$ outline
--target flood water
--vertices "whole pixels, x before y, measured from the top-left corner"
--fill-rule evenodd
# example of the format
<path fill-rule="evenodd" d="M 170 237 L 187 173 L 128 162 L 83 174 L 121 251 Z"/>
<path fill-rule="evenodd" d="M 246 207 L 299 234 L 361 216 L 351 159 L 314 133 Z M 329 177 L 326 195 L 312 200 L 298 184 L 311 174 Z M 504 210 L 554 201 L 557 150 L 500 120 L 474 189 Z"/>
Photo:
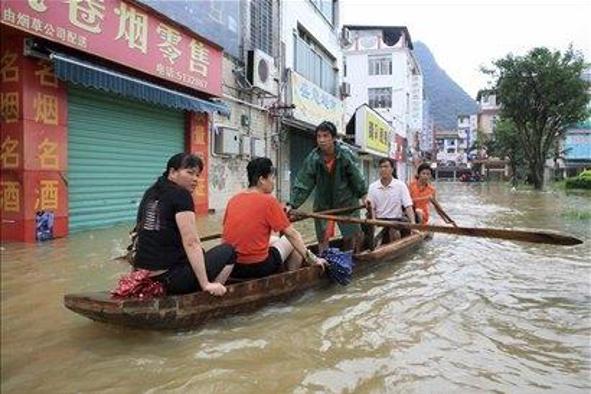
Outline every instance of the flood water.
<path fill-rule="evenodd" d="M 260 393 L 356 392 L 361 393 L 407 392 L 533 392 L 590 393 L 591 381 L 591 195 L 554 192 L 513 191 L 501 184 L 439 183 L 439 197 L 451 217 L 464 226 L 516 227 L 558 230 L 585 239 L 584 245 L 563 247 L 478 238 L 437 235 L 415 253 L 354 280 L 348 287 L 336 286 L 308 293 L 287 303 L 272 305 L 252 314 L 215 321 L 194 332 L 154 332 L 108 326 L 85 319 L 65 309 L 61 300 L 65 293 L 111 289 L 127 265 L 109 260 L 121 254 L 127 244 L 127 226 L 84 232 L 40 245 L 2 244 L 1 258 L 1 360 L 1 393 L 90 392 L 125 393 L 139 392 Z M 210 217 L 199 222 L 202 235 L 219 231 L 219 217 Z M 303 224 L 309 240 L 312 235 L 310 224 Z"/>

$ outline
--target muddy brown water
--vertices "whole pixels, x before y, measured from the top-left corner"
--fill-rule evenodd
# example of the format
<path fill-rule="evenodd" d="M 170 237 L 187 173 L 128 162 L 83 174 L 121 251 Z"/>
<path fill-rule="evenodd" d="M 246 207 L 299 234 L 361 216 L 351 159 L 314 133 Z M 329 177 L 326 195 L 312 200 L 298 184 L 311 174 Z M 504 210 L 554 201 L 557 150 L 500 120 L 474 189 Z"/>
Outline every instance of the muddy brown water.
<path fill-rule="evenodd" d="M 195 332 L 154 332 L 107 326 L 76 315 L 63 307 L 62 300 L 64 293 L 110 289 L 127 266 L 109 260 L 121 254 L 127 243 L 127 225 L 78 233 L 67 238 L 37 245 L 10 243 L 1 245 L 1 393 L 92 392 L 123 393 L 141 392 L 258 393 L 358 392 L 363 393 L 404 392 L 591 392 L 591 195 L 559 192 L 512 191 L 502 184 L 437 184 L 443 206 L 460 225 L 554 229 L 585 239 L 583 246 L 562 247 L 477 238 L 438 235 L 417 252 L 355 280 L 351 285 L 310 292 L 287 303 L 275 304 L 248 315 L 236 316 L 209 323 Z M 219 231 L 219 215 L 198 221 L 202 235 Z M 299 227 L 312 239 L 312 223 L 299 223 Z"/>

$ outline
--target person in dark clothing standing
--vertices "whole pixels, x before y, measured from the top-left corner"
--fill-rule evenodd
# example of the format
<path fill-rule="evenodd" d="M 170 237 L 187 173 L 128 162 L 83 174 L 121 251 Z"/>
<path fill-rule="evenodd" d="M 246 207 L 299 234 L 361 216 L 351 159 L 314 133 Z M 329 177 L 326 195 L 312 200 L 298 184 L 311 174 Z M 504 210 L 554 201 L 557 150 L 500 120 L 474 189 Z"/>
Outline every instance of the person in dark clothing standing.
<path fill-rule="evenodd" d="M 198 156 L 186 153 L 179 153 L 169 159 L 164 173 L 145 193 L 139 206 L 137 220 L 137 248 L 133 264 L 136 269 L 150 270 L 152 279 L 162 283 L 168 294 L 184 294 L 201 290 L 220 297 L 226 293 L 225 282 L 231 273 L 235 259 L 234 248 L 225 244 L 219 245 L 204 253 L 196 228 L 193 197 L 192 193 L 197 185 L 198 178 L 203 169 L 203 162 Z"/>
<path fill-rule="evenodd" d="M 337 133 L 336 127 L 333 123 L 326 121 L 316 127 L 315 133 L 317 145 L 306 158 L 299 171 L 292 189 L 292 198 L 287 208 L 297 208 L 303 204 L 313 190 L 316 189 L 313 210 L 318 211 L 358 206 L 360 199 L 364 199 L 367 192 L 366 182 L 359 168 L 358 158 L 352 150 L 336 139 Z M 357 249 L 361 242 L 361 227 L 357 224 L 349 224 L 340 222 L 339 227 L 343 236 L 343 246 L 345 250 Z M 327 221 L 315 219 L 315 228 L 320 251 L 325 250 L 328 246 L 328 241 L 331 235 L 330 228 L 327 232 Z M 358 213 L 349 215 L 359 217 Z"/>

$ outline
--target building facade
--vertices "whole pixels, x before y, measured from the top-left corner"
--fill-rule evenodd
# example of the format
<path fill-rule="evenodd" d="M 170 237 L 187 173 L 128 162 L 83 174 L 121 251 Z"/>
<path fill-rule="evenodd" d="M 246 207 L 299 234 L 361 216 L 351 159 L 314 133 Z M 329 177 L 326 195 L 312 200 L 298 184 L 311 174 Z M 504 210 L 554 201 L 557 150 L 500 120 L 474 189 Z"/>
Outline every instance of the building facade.
<path fill-rule="evenodd" d="M 122 0 L 87 2 L 32 2 L 8 0 L 1 3 L 1 127 L 1 190 L 2 240 L 35 241 L 39 215 L 50 213 L 52 220 L 52 236 L 57 237 L 76 231 L 108 226 L 122 222 L 133 223 L 143 192 L 162 172 L 169 157 L 178 152 L 191 152 L 202 156 L 205 167 L 194 195 L 197 214 L 203 215 L 213 210 L 223 210 L 229 197 L 246 185 L 246 162 L 254 156 L 267 156 L 276 161 L 276 120 L 269 109 L 277 100 L 278 86 L 274 62 L 279 56 L 279 1 L 204 1 L 197 10 L 192 1 Z"/>
<path fill-rule="evenodd" d="M 277 132 L 273 136 L 273 142 L 279 146 L 278 158 L 279 168 L 277 187 L 278 198 L 289 202 L 291 186 L 305 157 L 316 145 L 314 130 L 317 125 L 323 121 L 330 121 L 334 123 L 340 136 L 344 135 L 343 105 L 339 88 L 341 80 L 342 60 L 339 20 L 339 2 L 330 0 L 297 0 L 280 2 L 280 47 L 278 100 L 271 109 L 278 122 Z"/>
<path fill-rule="evenodd" d="M 479 110 L 477 116 L 477 129 L 485 140 L 490 140 L 493 136 L 498 118 L 498 113 L 500 109 L 500 104 L 498 101 L 495 93 L 489 90 L 479 90 L 476 100 L 479 106 Z"/>
<path fill-rule="evenodd" d="M 419 150 L 420 148 L 421 156 L 426 160 L 434 160 L 436 157 L 436 153 L 434 121 L 431 113 L 430 106 L 430 102 L 424 95 L 423 102 L 423 122 L 420 137 Z"/>
<path fill-rule="evenodd" d="M 438 130 L 435 134 L 437 149 L 437 158 L 438 165 L 449 166 L 466 166 L 467 162 L 466 145 L 467 147 L 465 135 L 461 134 L 458 130 Z"/>
<path fill-rule="evenodd" d="M 468 160 L 476 157 L 477 150 L 473 149 L 477 136 L 477 114 L 473 114 L 471 115 L 459 115 L 457 118 L 457 124 L 458 136 L 460 140 L 459 143 L 458 148 L 463 150 Z"/>
<path fill-rule="evenodd" d="M 279 34 L 279 4 L 278 0 L 258 1 L 247 1 L 232 0 L 223 2 L 215 1 L 202 3 L 225 8 L 221 14 L 229 22 L 234 19 L 235 32 L 226 31 L 223 40 L 236 36 L 234 41 L 238 43 L 238 48 L 225 53 L 223 65 L 223 100 L 230 109 L 230 116 L 214 115 L 210 130 L 211 141 L 210 146 L 209 184 L 209 212 L 220 212 L 224 210 L 229 199 L 239 191 L 247 186 L 246 166 L 252 158 L 265 156 L 277 163 L 277 144 L 272 143 L 276 127 L 276 123 L 269 109 L 277 100 L 278 79 L 277 61 L 279 54 L 278 38 Z"/>
<path fill-rule="evenodd" d="M 169 156 L 184 150 L 201 155 L 205 163 L 209 162 L 209 126 L 214 112 L 229 115 L 229 108 L 213 99 L 222 97 L 222 50 L 220 46 L 144 3 L 116 0 L 92 5 L 76 2 L 48 2 L 2 1 L 1 6 L 2 71 L 1 87 L 2 159 L 2 240 L 35 241 L 38 218 L 43 214 L 51 214 L 52 236 L 63 236 L 72 231 L 111 225 L 123 221 L 133 222 L 142 193 L 162 172 Z M 197 211 L 204 214 L 208 209 L 208 172 L 204 171 L 202 184 L 195 192 Z"/>
<path fill-rule="evenodd" d="M 393 131 L 389 140 L 391 157 L 397 159 L 397 175 L 399 179 L 405 180 L 410 176 L 413 159 L 418 159 L 419 139 L 423 121 L 422 103 L 423 99 L 423 84 L 421 70 L 412 51 L 413 47 L 407 27 L 349 25 L 344 27 L 348 32 L 349 39 L 345 48 L 345 66 L 344 81 L 350 85 L 350 97 L 346 99 L 346 116 L 348 120 L 361 105 L 367 104 L 389 123 Z"/>

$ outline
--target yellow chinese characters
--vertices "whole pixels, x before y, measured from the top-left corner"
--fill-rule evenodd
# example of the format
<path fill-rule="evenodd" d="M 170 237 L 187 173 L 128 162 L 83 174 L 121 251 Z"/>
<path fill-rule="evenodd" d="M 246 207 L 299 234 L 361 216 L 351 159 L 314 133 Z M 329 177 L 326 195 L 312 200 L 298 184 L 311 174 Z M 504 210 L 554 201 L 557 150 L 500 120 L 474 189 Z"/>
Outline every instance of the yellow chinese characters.
<path fill-rule="evenodd" d="M 57 87 L 58 85 L 58 81 L 53 71 L 53 67 L 51 63 L 47 61 L 41 60 L 37 63 L 40 67 L 34 74 L 38 77 L 42 86 Z"/>
<path fill-rule="evenodd" d="M 205 145 L 206 143 L 205 139 L 206 133 L 205 127 L 202 125 L 196 125 L 194 131 L 194 143 L 198 145 Z"/>
<path fill-rule="evenodd" d="M 100 33 L 101 31 L 100 23 L 104 17 L 105 7 L 103 0 L 69 0 L 69 20 L 73 25 L 92 33 Z"/>
<path fill-rule="evenodd" d="M 203 77 L 207 77 L 208 73 L 209 59 L 209 50 L 202 42 L 192 39 L 190 46 L 191 50 L 190 67 L 190 72 L 195 72 L 203 76 Z"/>
<path fill-rule="evenodd" d="M 164 24 L 160 23 L 156 30 L 163 42 L 158 45 L 165 58 L 173 65 L 177 58 L 181 55 L 181 51 L 177 47 L 181 40 L 181 36 L 178 31 Z"/>
<path fill-rule="evenodd" d="M 196 188 L 196 192 L 197 197 L 201 198 L 205 197 L 207 193 L 206 191 L 207 183 L 203 181 L 199 181 Z"/>
<path fill-rule="evenodd" d="M 41 169 L 59 169 L 59 158 L 57 152 L 58 143 L 52 142 L 46 137 L 38 146 L 38 154 L 40 162 Z"/>
<path fill-rule="evenodd" d="M 35 210 L 51 210 L 49 209 L 58 210 L 58 181 L 50 180 L 40 180 L 40 190 L 37 191 L 40 195 L 37 199 L 35 205 Z"/>
<path fill-rule="evenodd" d="M 18 121 L 20 116 L 19 92 L 7 92 L 5 93 L 0 93 L 0 113 L 2 120 L 6 123 L 14 123 Z"/>
<path fill-rule="evenodd" d="M 3 212 L 13 212 L 17 213 L 20 212 L 20 187 L 19 182 L 13 181 L 2 181 L 0 184 L 1 189 L 0 194 L 0 206 Z"/>
<path fill-rule="evenodd" d="M 4 140 L 1 145 L 0 161 L 3 169 L 14 168 L 18 168 L 20 162 L 20 158 L 18 150 L 19 141 L 10 137 L 11 136 L 7 136 Z"/>
<path fill-rule="evenodd" d="M 35 121 L 41 122 L 45 124 L 58 125 L 58 104 L 57 97 L 53 95 L 43 94 L 39 92 L 34 100 L 35 117 Z"/>
<path fill-rule="evenodd" d="M 0 61 L 0 77 L 1 82 L 18 82 L 19 78 L 19 72 L 18 67 L 16 63 L 18 58 L 17 54 L 6 50 L 3 54 Z"/>
<path fill-rule="evenodd" d="M 123 37 L 128 43 L 128 47 L 132 49 L 138 48 L 143 54 L 147 53 L 148 29 L 148 16 L 139 12 L 133 7 L 129 6 L 125 3 L 121 2 L 120 7 L 113 11 L 119 16 L 119 27 L 116 39 L 117 40 Z"/>

